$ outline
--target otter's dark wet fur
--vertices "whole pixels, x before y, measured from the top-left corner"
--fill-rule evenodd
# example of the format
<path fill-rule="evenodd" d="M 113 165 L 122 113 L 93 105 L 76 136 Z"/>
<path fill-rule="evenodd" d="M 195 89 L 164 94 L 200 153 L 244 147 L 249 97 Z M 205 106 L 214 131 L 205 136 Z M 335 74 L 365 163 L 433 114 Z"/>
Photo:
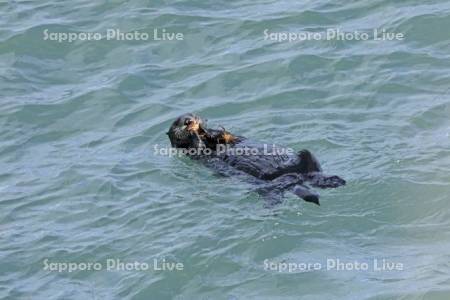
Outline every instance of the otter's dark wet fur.
<path fill-rule="evenodd" d="M 199 150 L 197 155 L 190 155 L 191 158 L 201 161 L 221 174 L 226 175 L 238 175 L 247 174 L 247 180 L 259 186 L 256 191 L 267 200 L 267 204 L 272 205 L 281 202 L 284 192 L 290 191 L 305 200 L 319 205 L 319 195 L 305 184 L 321 188 L 335 188 L 346 184 L 345 180 L 337 176 L 328 176 L 324 174 L 318 161 L 309 150 L 303 150 L 297 153 L 289 153 L 288 149 L 276 146 L 271 154 L 267 154 L 267 148 L 265 144 L 254 142 L 244 137 L 234 135 L 224 129 L 211 129 L 207 127 L 205 120 L 193 114 L 185 114 L 175 120 L 167 133 L 173 147 L 189 149 L 195 148 Z M 216 151 L 218 146 L 226 146 L 230 150 L 248 149 L 250 154 L 243 155 L 238 151 Z M 204 155 L 206 149 L 211 150 L 209 155 Z"/>

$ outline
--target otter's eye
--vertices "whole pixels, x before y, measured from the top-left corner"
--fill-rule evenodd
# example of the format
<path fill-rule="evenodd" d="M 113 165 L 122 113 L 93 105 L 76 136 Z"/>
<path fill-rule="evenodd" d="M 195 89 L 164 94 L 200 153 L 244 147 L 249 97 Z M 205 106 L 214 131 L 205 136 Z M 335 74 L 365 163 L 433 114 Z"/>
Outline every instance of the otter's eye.
<path fill-rule="evenodd" d="M 184 125 L 188 125 L 192 122 L 191 119 L 186 119 L 184 123 Z"/>

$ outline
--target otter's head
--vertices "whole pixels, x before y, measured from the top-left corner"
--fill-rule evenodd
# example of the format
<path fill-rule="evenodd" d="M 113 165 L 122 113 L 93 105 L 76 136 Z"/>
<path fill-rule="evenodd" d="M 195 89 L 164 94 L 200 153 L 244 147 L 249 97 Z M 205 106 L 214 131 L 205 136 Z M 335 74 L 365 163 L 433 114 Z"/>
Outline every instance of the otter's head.
<path fill-rule="evenodd" d="M 200 141 L 198 140 L 200 135 L 204 133 L 206 129 L 206 120 L 204 120 L 198 116 L 190 113 L 179 116 L 172 124 L 167 134 L 168 135 L 172 145 L 172 147 L 181 148 L 185 148 L 198 147 Z"/>

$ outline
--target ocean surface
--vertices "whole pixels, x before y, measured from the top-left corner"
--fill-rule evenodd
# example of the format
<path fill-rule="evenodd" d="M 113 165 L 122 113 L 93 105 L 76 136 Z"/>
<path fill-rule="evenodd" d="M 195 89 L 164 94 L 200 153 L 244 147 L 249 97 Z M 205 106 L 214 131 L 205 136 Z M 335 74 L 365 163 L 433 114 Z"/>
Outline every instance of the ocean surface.
<path fill-rule="evenodd" d="M 26 1 L 2 0 L 0 6 L 0 299 L 450 299 L 450 2 L 421 0 L 301 1 L 170 1 L 116 0 Z M 166 132 L 173 119 L 186 112 L 194 112 L 208 119 L 211 127 L 223 126 L 229 131 L 261 141 L 314 152 L 326 172 L 346 178 L 346 187 L 321 191 L 321 206 L 307 203 L 288 193 L 283 204 L 268 209 L 250 184 L 234 177 L 221 177 L 193 160 L 156 153 L 154 147 L 169 147 Z M 327 39 L 323 34 L 330 30 L 339 30 L 347 36 Z M 404 35 L 391 40 L 380 39 L 381 32 Z M 113 31 L 131 34 L 107 38 Z M 357 39 L 356 32 L 368 35 Z"/>

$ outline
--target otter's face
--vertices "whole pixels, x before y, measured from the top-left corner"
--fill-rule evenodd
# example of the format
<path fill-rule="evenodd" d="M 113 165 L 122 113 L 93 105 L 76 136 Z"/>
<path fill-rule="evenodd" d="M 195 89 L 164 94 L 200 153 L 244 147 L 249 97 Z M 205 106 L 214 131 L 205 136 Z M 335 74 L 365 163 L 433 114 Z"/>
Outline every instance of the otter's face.
<path fill-rule="evenodd" d="M 198 135 L 204 132 L 206 127 L 206 120 L 204 120 L 198 116 L 189 113 L 181 116 L 176 119 L 171 126 L 167 133 L 173 147 L 182 148 L 189 148 L 195 146 L 198 139 Z"/>

